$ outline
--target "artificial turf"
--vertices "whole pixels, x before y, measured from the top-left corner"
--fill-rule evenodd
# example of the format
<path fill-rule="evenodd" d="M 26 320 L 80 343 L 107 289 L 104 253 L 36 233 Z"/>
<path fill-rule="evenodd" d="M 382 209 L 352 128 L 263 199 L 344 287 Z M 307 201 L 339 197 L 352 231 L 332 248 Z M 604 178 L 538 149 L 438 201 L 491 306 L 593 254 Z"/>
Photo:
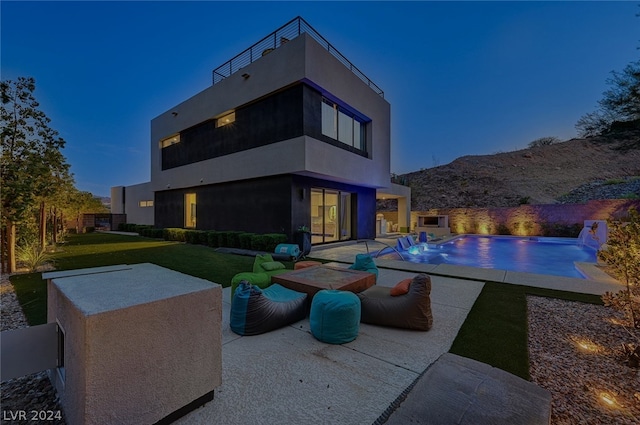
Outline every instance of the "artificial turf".
<path fill-rule="evenodd" d="M 66 241 L 53 256 L 56 270 L 68 270 L 122 264 L 151 263 L 190 275 L 219 283 L 224 287 L 229 286 L 232 278 L 236 273 L 252 270 L 254 257 L 220 253 L 209 247 L 140 237 L 113 234 L 91 233 L 90 234 L 70 235 Z M 46 291 L 46 283 L 41 277 L 41 272 L 12 276 L 11 280 L 30 326 L 46 323 L 47 296 Z M 287 268 L 293 268 L 292 263 L 284 262 Z"/>
<path fill-rule="evenodd" d="M 451 347 L 450 352 L 465 357 L 475 359 L 529 380 L 528 335 L 528 330 L 526 295 L 534 295 L 597 304 L 602 304 L 601 297 L 594 295 L 576 293 L 494 282 L 486 282 L 481 293 L 474 304 Z"/>

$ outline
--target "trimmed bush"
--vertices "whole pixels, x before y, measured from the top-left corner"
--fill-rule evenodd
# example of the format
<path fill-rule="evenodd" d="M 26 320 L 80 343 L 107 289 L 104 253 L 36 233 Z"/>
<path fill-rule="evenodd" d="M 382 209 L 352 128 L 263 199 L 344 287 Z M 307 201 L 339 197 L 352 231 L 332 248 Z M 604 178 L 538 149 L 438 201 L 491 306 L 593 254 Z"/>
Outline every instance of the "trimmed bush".
<path fill-rule="evenodd" d="M 163 239 L 164 237 L 164 229 L 152 228 L 141 229 L 140 234 L 141 236 L 158 239 Z"/>
<path fill-rule="evenodd" d="M 207 240 L 206 237 L 207 237 L 204 231 L 199 230 L 187 229 L 189 230 L 185 230 L 185 238 L 187 243 L 194 244 L 206 244 Z"/>
<path fill-rule="evenodd" d="M 244 232 L 240 231 L 231 231 L 227 232 L 227 241 L 228 245 L 226 246 L 233 248 L 241 248 L 240 237 Z"/>
<path fill-rule="evenodd" d="M 287 237 L 285 234 L 281 234 L 271 233 L 273 234 L 255 235 L 251 236 L 251 249 L 261 251 L 270 252 L 274 252 L 277 245 L 281 243 L 287 243 Z"/>
<path fill-rule="evenodd" d="M 165 240 L 169 241 L 173 241 L 186 242 L 186 234 L 187 230 L 179 228 L 165 228 L 163 231 L 163 236 Z"/>
<path fill-rule="evenodd" d="M 255 233 L 244 233 L 240 234 L 238 238 L 239 238 L 240 248 L 245 249 L 253 249 L 251 248 L 252 242 L 252 237 L 255 236 Z"/>
<path fill-rule="evenodd" d="M 83 233 L 93 233 L 95 231 L 95 227 L 91 226 L 88 226 L 83 229 Z"/>
<path fill-rule="evenodd" d="M 218 236 L 216 231 L 206 231 L 204 236 L 206 237 L 206 242 L 207 246 L 217 248 L 215 247 L 219 247 L 218 242 Z"/>
<path fill-rule="evenodd" d="M 228 247 L 228 232 L 224 231 L 218 231 L 217 234 L 217 246 L 220 247 Z"/>

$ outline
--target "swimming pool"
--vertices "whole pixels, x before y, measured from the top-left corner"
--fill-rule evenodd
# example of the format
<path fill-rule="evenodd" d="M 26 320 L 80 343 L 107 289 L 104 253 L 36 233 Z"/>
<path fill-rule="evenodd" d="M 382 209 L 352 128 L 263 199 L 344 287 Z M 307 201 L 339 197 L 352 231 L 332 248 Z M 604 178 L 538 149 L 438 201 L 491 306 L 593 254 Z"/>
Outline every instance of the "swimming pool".
<path fill-rule="evenodd" d="M 415 245 L 401 252 L 405 260 L 418 263 L 437 264 L 449 264 L 532 273 L 571 277 L 585 278 L 575 267 L 573 262 L 597 262 L 595 249 L 579 245 L 577 239 L 565 238 L 488 236 L 464 235 L 440 244 L 432 243 Z M 397 259 L 398 254 L 387 248 L 381 254 L 378 258 Z"/>

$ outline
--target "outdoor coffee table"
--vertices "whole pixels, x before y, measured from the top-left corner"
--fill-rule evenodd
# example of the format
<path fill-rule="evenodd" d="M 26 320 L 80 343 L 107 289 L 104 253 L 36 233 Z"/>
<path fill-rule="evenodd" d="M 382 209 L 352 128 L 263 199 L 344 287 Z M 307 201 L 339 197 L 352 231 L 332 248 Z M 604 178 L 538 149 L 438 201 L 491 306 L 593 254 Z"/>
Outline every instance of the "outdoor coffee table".
<path fill-rule="evenodd" d="M 276 275 L 272 276 L 272 283 L 277 283 L 287 288 L 308 294 L 309 302 L 317 292 L 324 289 L 333 289 L 337 290 L 350 291 L 355 293 L 360 292 L 376 284 L 376 276 L 372 273 L 344 268 L 322 265 L 305 268 L 286 273 Z"/>

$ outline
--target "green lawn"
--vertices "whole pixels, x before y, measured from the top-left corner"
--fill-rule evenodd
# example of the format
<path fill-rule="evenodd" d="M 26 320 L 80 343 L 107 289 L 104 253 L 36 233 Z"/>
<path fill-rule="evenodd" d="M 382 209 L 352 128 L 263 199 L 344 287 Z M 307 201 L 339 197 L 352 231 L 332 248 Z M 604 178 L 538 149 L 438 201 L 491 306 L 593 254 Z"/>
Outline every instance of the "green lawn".
<path fill-rule="evenodd" d="M 459 332 L 450 351 L 456 354 L 483 362 L 507 371 L 525 379 L 529 379 L 529 365 L 527 345 L 527 323 L 526 298 L 527 294 L 602 304 L 599 296 L 550 290 L 492 282 L 487 282 Z M 228 286 L 235 273 L 252 270 L 253 257 L 218 253 L 209 247 L 157 240 L 140 237 L 105 234 L 70 235 L 67 242 L 55 256 L 56 270 L 64 270 L 120 264 L 151 263 Z M 46 323 L 46 284 L 38 273 L 11 276 L 11 280 L 29 323 L 34 325 Z M 285 263 L 288 268 L 293 268 L 292 263 Z"/>

